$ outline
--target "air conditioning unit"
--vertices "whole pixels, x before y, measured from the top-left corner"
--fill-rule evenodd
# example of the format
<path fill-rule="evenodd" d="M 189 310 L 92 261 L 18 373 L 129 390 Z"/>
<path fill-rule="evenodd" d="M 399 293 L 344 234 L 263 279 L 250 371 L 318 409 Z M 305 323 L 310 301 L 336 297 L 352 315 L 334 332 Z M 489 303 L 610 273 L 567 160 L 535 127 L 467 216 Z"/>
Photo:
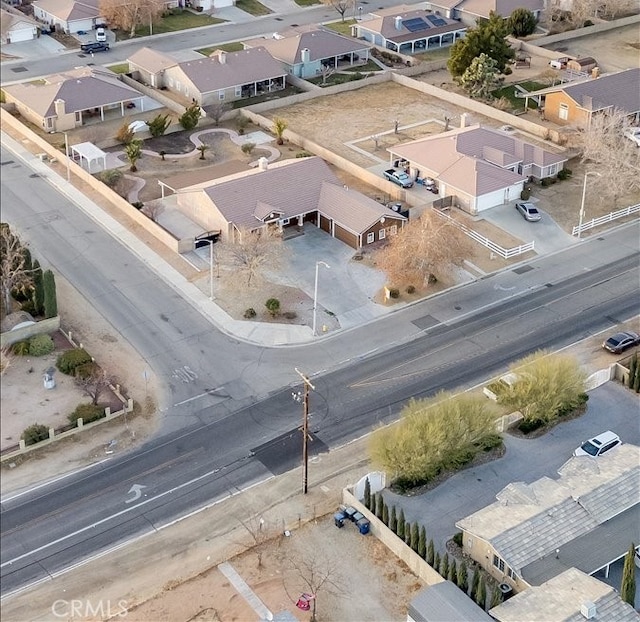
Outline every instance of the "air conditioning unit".
<path fill-rule="evenodd" d="M 595 618 L 596 614 L 596 605 L 592 602 L 586 601 L 581 604 L 581 614 L 587 619 L 591 619 Z"/>

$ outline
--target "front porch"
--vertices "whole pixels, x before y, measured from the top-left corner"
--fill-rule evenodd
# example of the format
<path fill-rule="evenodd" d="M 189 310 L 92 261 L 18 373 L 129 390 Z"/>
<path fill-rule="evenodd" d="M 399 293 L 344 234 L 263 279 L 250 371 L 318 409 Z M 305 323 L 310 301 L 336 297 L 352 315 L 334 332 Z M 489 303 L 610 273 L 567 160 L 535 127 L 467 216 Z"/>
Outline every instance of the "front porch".
<path fill-rule="evenodd" d="M 282 90 L 286 89 L 286 76 L 282 76 L 278 78 L 271 78 L 264 80 L 246 84 L 241 87 L 240 94 L 240 98 L 246 98 L 255 97 L 260 95 Z"/>
<path fill-rule="evenodd" d="M 387 40 L 386 47 L 396 52 L 409 55 L 435 49 L 452 46 L 458 40 L 464 37 L 467 28 L 461 28 L 457 30 L 430 36 L 424 36 L 410 41 L 398 42 Z"/>

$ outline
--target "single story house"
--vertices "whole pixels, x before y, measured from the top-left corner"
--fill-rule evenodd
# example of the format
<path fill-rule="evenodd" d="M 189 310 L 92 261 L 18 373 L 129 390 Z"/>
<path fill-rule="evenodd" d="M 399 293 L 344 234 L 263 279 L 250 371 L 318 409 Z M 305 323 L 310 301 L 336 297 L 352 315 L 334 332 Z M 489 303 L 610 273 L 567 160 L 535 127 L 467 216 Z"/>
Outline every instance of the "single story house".
<path fill-rule="evenodd" d="M 317 26 L 312 26 L 288 31 L 282 34 L 275 34 L 270 38 L 258 38 L 243 42 L 245 48 L 264 47 L 275 58 L 282 63 L 287 72 L 291 75 L 305 79 L 315 77 L 321 73 L 323 68 L 338 69 L 367 63 L 369 56 L 369 46 L 357 40 Z"/>
<path fill-rule="evenodd" d="M 423 588 L 411 601 L 407 614 L 407 622 L 490 622 L 494 620 L 466 594 L 450 581 L 446 580 Z"/>
<path fill-rule="evenodd" d="M 207 231 L 220 231 L 220 239 L 233 240 L 244 230 L 259 230 L 266 227 L 274 227 L 280 230 L 290 227 L 300 227 L 307 223 L 312 223 L 332 236 L 357 249 L 397 233 L 405 224 L 406 218 L 356 191 L 345 187 L 320 157 L 308 157 L 269 164 L 263 158 L 257 168 L 177 190 L 177 206 L 192 220 L 198 223 Z"/>
<path fill-rule="evenodd" d="M 6 9 L 2 8 L 0 11 L 0 43 L 5 44 L 15 43 L 33 40 L 39 36 L 39 26 L 35 21 L 21 12 L 14 9 Z"/>
<path fill-rule="evenodd" d="M 527 96 L 539 96 L 542 100 L 542 106 L 547 120 L 563 125 L 572 125 L 583 128 L 590 126 L 593 115 L 604 114 L 615 110 L 622 111 L 636 123 L 640 122 L 640 67 L 609 74 L 574 82 L 570 82 L 532 92 Z"/>
<path fill-rule="evenodd" d="M 143 48 L 134 53 L 128 60 L 130 70 L 135 79 L 159 89 L 166 89 L 177 95 L 186 102 L 194 101 L 203 107 L 221 102 L 227 102 L 284 89 L 286 85 L 286 72 L 279 61 L 274 59 L 263 46 L 236 52 L 215 51 L 210 57 L 182 62 L 178 62 L 170 56 L 148 48 Z"/>
<path fill-rule="evenodd" d="M 62 132 L 84 125 L 88 119 L 99 117 L 102 122 L 106 114 L 110 117 L 125 117 L 134 107 L 138 111 L 144 111 L 144 95 L 119 80 L 115 74 L 90 68 L 83 68 L 47 77 L 44 84 L 16 84 L 3 87 L 6 102 L 13 105 L 22 116 L 48 132 Z"/>
<path fill-rule="evenodd" d="M 97 23 L 101 23 L 99 4 L 99 0 L 35 0 L 32 4 L 35 18 L 49 27 L 61 30 L 69 34 L 74 34 L 80 31 L 89 31 L 95 28 Z"/>
<path fill-rule="evenodd" d="M 491 11 L 507 19 L 516 8 L 526 8 L 539 20 L 545 5 L 544 0 L 428 0 L 426 9 L 451 19 L 456 19 L 468 26 L 475 26 L 478 19 L 489 19 Z"/>
<path fill-rule="evenodd" d="M 622 600 L 614 588 L 574 568 L 570 568 L 538 587 L 534 586 L 516 595 L 490 610 L 491 617 L 499 622 L 520 622 L 533 619 L 548 622 L 580 621 L 590 619 L 596 622 L 636 622 L 640 619 L 637 612 L 627 603 Z"/>
<path fill-rule="evenodd" d="M 607 572 L 611 564 L 625 556 L 632 542 L 640 542 L 640 447 L 625 443 L 597 459 L 590 456 L 572 457 L 558 470 L 559 480 L 544 477 L 530 484 L 519 482 L 510 484 L 496 495 L 498 501 L 455 523 L 463 534 L 463 553 L 469 555 L 497 580 L 510 586 L 517 593 L 534 586 L 540 586 L 571 568 L 576 568 L 589 576 L 604 568 Z"/>
<path fill-rule="evenodd" d="M 466 31 L 466 26 L 460 22 L 431 12 L 404 5 L 372 12 L 373 19 L 366 21 L 359 21 L 351 27 L 355 36 L 376 45 L 404 54 L 410 54 L 422 52 L 426 50 L 450 46 L 457 40 L 463 37 Z"/>
<path fill-rule="evenodd" d="M 387 149 L 391 155 L 391 163 L 400 160 L 407 163 L 413 177 L 431 177 L 437 181 L 441 197 L 455 196 L 459 207 L 472 214 L 519 199 L 526 180 L 530 177 L 541 179 L 555 175 L 562 169 L 567 157 L 526 142 L 502 131 L 482 127 L 478 124 L 404 143 Z M 462 124 L 466 123 L 464 114 Z"/>

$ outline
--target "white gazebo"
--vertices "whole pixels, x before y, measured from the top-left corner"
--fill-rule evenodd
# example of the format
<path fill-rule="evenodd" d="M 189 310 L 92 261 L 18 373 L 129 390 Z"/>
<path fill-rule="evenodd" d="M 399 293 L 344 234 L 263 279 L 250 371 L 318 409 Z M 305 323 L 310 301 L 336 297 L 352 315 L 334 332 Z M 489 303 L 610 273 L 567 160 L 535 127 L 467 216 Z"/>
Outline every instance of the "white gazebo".
<path fill-rule="evenodd" d="M 80 166 L 86 169 L 89 173 L 93 173 L 93 163 L 102 161 L 102 167 L 94 172 L 99 172 L 106 169 L 106 161 L 107 153 L 103 151 L 90 142 L 84 142 L 76 145 L 71 145 L 70 148 L 74 160 L 79 159 Z"/>

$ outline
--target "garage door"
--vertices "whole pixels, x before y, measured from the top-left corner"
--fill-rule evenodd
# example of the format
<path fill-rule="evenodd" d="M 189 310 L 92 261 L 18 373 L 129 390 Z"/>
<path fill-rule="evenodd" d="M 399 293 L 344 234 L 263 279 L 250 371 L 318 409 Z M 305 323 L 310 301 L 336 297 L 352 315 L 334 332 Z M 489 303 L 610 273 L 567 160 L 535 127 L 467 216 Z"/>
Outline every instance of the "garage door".
<path fill-rule="evenodd" d="M 9 35 L 11 43 L 23 42 L 33 40 L 34 37 L 32 28 L 22 28 L 10 32 Z"/>

